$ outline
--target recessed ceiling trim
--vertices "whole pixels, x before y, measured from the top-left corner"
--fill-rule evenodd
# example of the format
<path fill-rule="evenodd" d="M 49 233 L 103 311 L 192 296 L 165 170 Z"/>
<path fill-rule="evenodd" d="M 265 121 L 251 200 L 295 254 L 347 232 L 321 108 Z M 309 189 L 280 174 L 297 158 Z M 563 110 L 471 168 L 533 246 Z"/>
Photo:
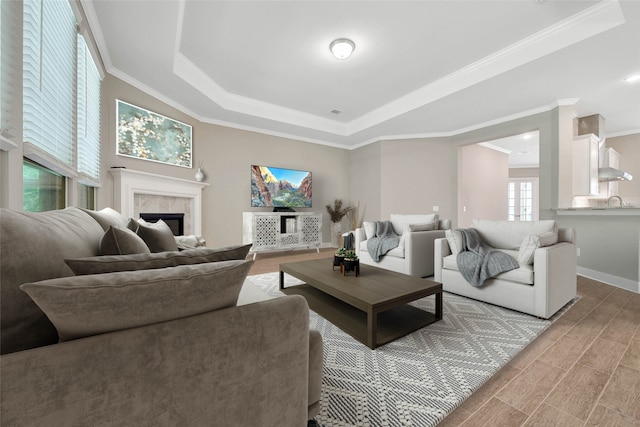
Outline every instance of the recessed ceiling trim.
<path fill-rule="evenodd" d="M 447 132 L 411 134 L 386 135 L 369 139 L 347 148 L 356 149 L 379 141 L 412 139 L 429 138 L 444 138 L 453 136 L 496 125 L 523 118 L 550 111 L 559 106 L 568 105 L 573 105 L 578 102 L 578 98 L 565 99 L 557 100 L 547 105 L 524 111 L 492 120 L 480 123 L 467 127 L 454 130 Z"/>
<path fill-rule="evenodd" d="M 175 74 L 224 109 L 280 122 L 345 136 L 346 132 L 346 127 L 343 123 L 278 105 L 231 93 L 225 90 L 181 53 L 177 53 L 174 57 L 173 70 Z"/>
<path fill-rule="evenodd" d="M 599 3 L 589 8 L 490 55 L 417 90 L 407 95 L 378 108 L 348 123 L 347 126 L 349 135 L 356 133 L 380 123 L 428 104 L 505 72 L 620 25 L 625 22 L 618 0 Z"/>
<path fill-rule="evenodd" d="M 572 16 L 469 65 L 415 91 L 377 108 L 347 123 L 340 122 L 316 115 L 302 112 L 278 105 L 228 92 L 179 51 L 179 45 L 175 51 L 173 69 L 174 73 L 223 108 L 232 111 L 342 136 L 350 136 L 474 85 L 617 26 L 625 22 L 619 3 L 615 0 L 599 3 Z M 183 28 L 184 12 L 178 15 L 178 30 Z M 180 1 L 180 8 L 184 9 L 184 0 Z M 182 38 L 179 32 L 178 39 Z"/>
<path fill-rule="evenodd" d="M 508 121 L 520 117 L 548 110 L 558 105 L 568 105 L 561 103 L 528 111 L 522 114 L 517 114 L 449 132 L 391 135 L 378 135 L 363 141 L 354 146 L 332 142 L 330 139 L 302 137 L 297 131 L 289 132 L 272 131 L 259 126 L 243 125 L 203 116 L 194 112 L 137 80 L 114 66 L 93 3 L 88 0 L 80 0 L 88 20 L 101 57 L 107 72 L 156 98 L 162 102 L 187 114 L 202 122 L 308 142 L 348 149 L 355 149 L 382 140 L 439 137 L 445 137 L 462 133 Z M 556 27 L 562 24 L 568 27 L 574 26 L 581 22 L 583 26 L 592 26 L 586 29 L 590 34 L 582 33 L 582 39 L 576 38 L 568 44 L 571 44 L 605 31 L 623 23 L 624 19 L 618 0 L 600 2 L 593 6 L 550 28 Z M 358 126 L 362 127 L 360 120 L 364 121 L 379 108 L 347 124 L 326 119 L 328 123 L 317 122 L 318 116 L 308 114 L 301 118 L 293 114 L 293 119 L 286 122 L 298 126 L 310 127 L 319 131 L 342 136 L 351 136 L 357 132 Z M 640 128 L 606 136 L 611 137 L 640 133 Z M 182 36 L 182 26 L 184 17 L 179 16 L 177 37 L 179 41 Z M 318 126 L 308 126 L 303 122 L 310 118 Z M 184 0 L 179 0 L 181 15 L 185 4 Z M 387 119 L 381 116 L 372 124 L 377 124 Z M 180 52 L 177 42 L 173 49 L 177 56 Z M 281 117 L 265 117 L 282 123 Z M 403 97 L 384 106 L 392 106 Z M 423 100 L 418 106 L 429 104 Z M 328 126 L 334 131 L 328 130 L 323 126 Z M 263 103 L 269 105 L 273 108 L 273 104 Z"/>

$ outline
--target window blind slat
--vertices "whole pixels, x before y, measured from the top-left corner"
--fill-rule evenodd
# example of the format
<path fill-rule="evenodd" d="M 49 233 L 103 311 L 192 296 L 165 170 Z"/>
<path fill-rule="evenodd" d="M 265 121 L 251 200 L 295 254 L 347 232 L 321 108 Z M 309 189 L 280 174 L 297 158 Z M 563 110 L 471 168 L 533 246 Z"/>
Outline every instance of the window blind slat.
<path fill-rule="evenodd" d="M 0 139 L 0 150 L 16 146 L 19 124 L 15 112 L 19 107 L 19 92 L 16 88 L 20 86 L 21 76 L 19 72 L 21 63 L 20 56 L 20 3 L 3 1 L 0 4 L 0 25 L 2 29 L 0 41 Z M 8 140 L 8 144 L 3 143 Z"/>
<path fill-rule="evenodd" d="M 76 51 L 76 20 L 68 1 L 52 1 L 24 0 L 23 19 L 23 59 L 24 74 L 23 79 L 23 140 L 41 148 L 54 159 L 56 163 L 60 162 L 73 168 L 74 158 L 74 123 Z"/>
<path fill-rule="evenodd" d="M 78 100 L 77 105 L 78 168 L 78 172 L 83 176 L 99 184 L 100 174 L 100 74 L 83 36 L 78 35 L 78 47 L 77 96 Z"/>

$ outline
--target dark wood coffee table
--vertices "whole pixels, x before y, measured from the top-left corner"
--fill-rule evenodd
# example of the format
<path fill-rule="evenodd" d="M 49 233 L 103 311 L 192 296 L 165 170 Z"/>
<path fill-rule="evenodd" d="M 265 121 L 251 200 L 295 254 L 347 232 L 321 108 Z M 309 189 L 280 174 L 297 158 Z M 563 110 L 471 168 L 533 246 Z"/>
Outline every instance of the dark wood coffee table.
<path fill-rule="evenodd" d="M 333 271 L 333 258 L 280 264 L 280 289 L 286 294 L 297 294 L 305 297 L 310 308 L 341 329 L 372 349 L 406 335 L 438 320 L 442 319 L 442 285 L 433 281 L 361 264 L 359 276 L 344 276 L 338 271 Z M 430 313 L 406 303 L 435 294 L 435 313 Z M 297 285 L 284 288 L 284 272 L 305 282 L 305 285 Z"/>

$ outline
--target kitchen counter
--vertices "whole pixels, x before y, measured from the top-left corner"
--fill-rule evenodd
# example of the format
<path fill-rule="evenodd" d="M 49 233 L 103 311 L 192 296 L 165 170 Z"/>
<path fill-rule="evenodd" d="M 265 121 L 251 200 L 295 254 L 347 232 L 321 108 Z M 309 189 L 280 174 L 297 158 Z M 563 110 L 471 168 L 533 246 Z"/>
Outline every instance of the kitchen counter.
<path fill-rule="evenodd" d="M 552 209 L 558 215 L 574 215 L 583 216 L 587 215 L 596 216 L 640 216 L 640 207 L 634 207 L 621 207 L 599 208 L 588 207 L 574 208 L 562 208 Z"/>

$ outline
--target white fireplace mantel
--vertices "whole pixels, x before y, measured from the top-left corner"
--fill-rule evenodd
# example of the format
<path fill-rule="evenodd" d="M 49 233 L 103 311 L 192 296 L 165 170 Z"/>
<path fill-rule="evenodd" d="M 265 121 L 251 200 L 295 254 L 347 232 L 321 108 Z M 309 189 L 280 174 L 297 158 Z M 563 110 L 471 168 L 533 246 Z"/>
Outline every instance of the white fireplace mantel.
<path fill-rule="evenodd" d="M 202 189 L 210 184 L 201 182 L 165 176 L 123 168 L 112 168 L 108 171 L 114 178 L 114 208 L 126 217 L 134 217 L 134 198 L 136 194 L 176 197 L 190 199 L 190 205 L 192 220 L 191 229 L 193 234 L 202 235 Z"/>

